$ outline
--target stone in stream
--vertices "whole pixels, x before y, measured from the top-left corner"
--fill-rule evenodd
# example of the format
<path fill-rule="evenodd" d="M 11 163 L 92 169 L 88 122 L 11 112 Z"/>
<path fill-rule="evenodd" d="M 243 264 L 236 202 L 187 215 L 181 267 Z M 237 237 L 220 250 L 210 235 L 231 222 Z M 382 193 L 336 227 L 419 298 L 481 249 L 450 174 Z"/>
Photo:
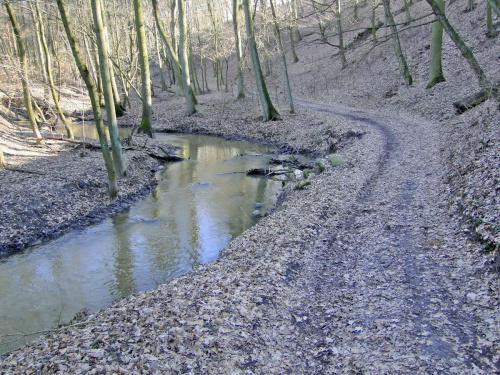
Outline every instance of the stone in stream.
<path fill-rule="evenodd" d="M 303 172 L 301 170 L 297 169 L 295 169 L 294 172 L 295 177 L 297 181 L 299 181 L 303 179 Z"/>
<path fill-rule="evenodd" d="M 254 210 L 252 213 L 252 217 L 257 218 L 257 217 L 261 217 L 262 215 L 259 210 Z"/>

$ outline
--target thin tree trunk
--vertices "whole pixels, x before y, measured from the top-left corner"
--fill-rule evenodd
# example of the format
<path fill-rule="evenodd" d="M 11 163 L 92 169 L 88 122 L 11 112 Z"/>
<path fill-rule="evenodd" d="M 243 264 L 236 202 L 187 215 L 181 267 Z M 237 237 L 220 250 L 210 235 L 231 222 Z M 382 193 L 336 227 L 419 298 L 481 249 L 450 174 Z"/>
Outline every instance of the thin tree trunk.
<path fill-rule="evenodd" d="M 240 7 L 238 4 L 238 0 L 233 0 L 233 26 L 235 38 L 235 45 L 237 72 L 237 82 L 238 90 L 237 99 L 241 99 L 245 97 L 244 88 L 244 81 L 242 63 L 242 51 L 240 34 L 239 19 L 239 11 Z"/>
<path fill-rule="evenodd" d="M 186 24 L 186 20 L 185 7 L 184 0 L 178 0 L 179 33 L 179 50 L 180 60 L 182 72 L 182 78 L 184 89 L 184 95 L 186 100 L 187 110 L 187 114 L 190 115 L 196 113 L 195 101 L 193 99 L 194 94 L 192 91 L 189 70 L 187 52 L 187 43 L 186 39 L 187 35 Z"/>
<path fill-rule="evenodd" d="M 492 36 L 494 35 L 492 19 L 492 8 L 490 3 L 488 1 L 487 3 L 486 12 L 486 16 L 487 32 L 488 36 Z"/>
<path fill-rule="evenodd" d="M 442 45 L 443 27 L 437 18 L 432 25 L 431 42 L 430 48 L 429 67 L 429 80 L 426 88 L 430 88 L 434 86 L 438 83 L 445 81 L 442 65 Z M 436 0 L 437 4 L 444 13 L 445 7 L 445 0 Z"/>
<path fill-rule="evenodd" d="M 296 21 L 297 17 L 296 0 L 290 1 L 290 10 L 289 8 L 290 15 L 289 36 L 292 55 L 293 61 L 295 63 L 299 61 L 299 59 L 296 50 L 295 44 L 296 40 L 299 41 L 302 39 L 301 35 L 298 29 Z"/>
<path fill-rule="evenodd" d="M 226 74 L 225 83 L 225 91 L 227 94 L 228 90 L 228 86 L 229 82 L 228 77 L 229 66 L 229 62 L 227 58 L 225 58 L 226 68 L 226 72 L 225 76 Z"/>
<path fill-rule="evenodd" d="M 343 38 L 342 22 L 341 11 L 341 0 L 337 0 L 337 10 L 336 14 L 337 22 L 338 33 L 339 43 L 339 53 L 341 61 L 342 67 L 342 69 L 346 67 L 347 65 L 347 61 L 345 55 L 344 45 Z"/>
<path fill-rule="evenodd" d="M 13 29 L 17 44 L 18 58 L 19 56 L 21 70 L 20 77 L 23 89 L 23 93 L 25 105 L 27 111 L 29 122 L 35 138 L 37 139 L 37 143 L 42 143 L 42 137 L 38 127 L 35 114 L 32 106 L 30 89 L 28 83 L 28 72 L 26 51 L 24 42 L 19 25 L 16 14 L 10 2 L 5 2 L 5 6 Z"/>
<path fill-rule="evenodd" d="M 200 87 L 197 73 L 194 60 L 194 56 L 192 46 L 192 41 L 190 36 L 189 39 L 189 67 L 191 75 L 193 78 L 193 84 L 197 93 L 201 93 L 201 89 Z"/>
<path fill-rule="evenodd" d="M 115 112 L 117 117 L 120 117 L 124 115 L 125 109 L 121 99 L 116 81 L 116 77 L 114 68 L 113 64 L 110 59 L 109 68 L 110 66 L 110 78 L 113 96 L 114 102 Z"/>
<path fill-rule="evenodd" d="M 111 153 L 107 142 L 106 131 L 103 123 L 101 109 L 99 103 L 99 98 L 95 83 L 92 78 L 86 65 L 81 55 L 79 46 L 75 35 L 70 24 L 66 8 L 66 0 L 57 0 L 57 3 L 61 17 L 72 51 L 76 64 L 88 90 L 89 95 L 94 115 L 94 119 L 99 138 L 102 153 L 108 177 L 108 188 L 110 197 L 115 198 L 118 193 L 118 188 L 116 174 Z"/>
<path fill-rule="evenodd" d="M 465 7 L 465 12 L 469 12 L 475 9 L 475 4 L 474 0 L 468 0 L 468 4 L 466 8 Z"/>
<path fill-rule="evenodd" d="M 376 44 L 378 40 L 377 41 L 377 37 L 376 33 L 378 28 L 376 24 L 376 9 L 378 8 L 379 4 L 378 5 L 378 0 L 372 0 L 372 1 L 371 23 L 372 39 L 372 40 L 374 44 Z"/>
<path fill-rule="evenodd" d="M 296 50 L 294 38 L 293 33 L 293 29 L 291 26 L 289 29 L 289 33 L 290 43 L 292 55 L 293 61 L 294 63 L 299 61 L 299 59 Z"/>
<path fill-rule="evenodd" d="M 295 113 L 294 108 L 289 79 L 288 74 L 286 58 L 282 41 L 281 34 L 277 20 L 274 5 L 272 0 L 269 0 L 273 18 L 276 33 L 278 41 L 279 48 L 283 63 L 285 79 L 286 90 L 289 103 L 290 107 L 290 113 Z"/>
<path fill-rule="evenodd" d="M 205 87 L 208 93 L 209 90 L 210 91 L 208 84 L 207 73 L 207 65 L 205 61 L 203 64 L 204 73 Z"/>
<path fill-rule="evenodd" d="M 389 0 L 383 0 L 383 3 L 385 11 L 386 19 L 390 29 L 393 41 L 396 54 L 399 61 L 400 69 L 406 84 L 408 86 L 412 85 L 413 81 L 412 77 L 401 47 L 398 31 L 396 26 L 394 20 L 390 7 Z"/>
<path fill-rule="evenodd" d="M 218 71 L 219 67 L 218 60 L 216 60 L 216 61 L 212 63 L 213 68 L 214 76 L 216 79 L 216 83 L 217 91 L 220 91 L 220 86 L 219 73 Z"/>
<path fill-rule="evenodd" d="M 412 22 L 412 20 L 410 10 L 410 1 L 408 0 L 404 0 L 404 4 L 406 19 L 406 24 L 408 24 Z"/>
<path fill-rule="evenodd" d="M 251 17 L 249 0 L 243 0 L 243 5 L 245 16 L 247 36 L 250 53 L 259 96 L 262 105 L 263 113 L 263 120 L 266 121 L 274 120 L 279 118 L 279 113 L 274 107 L 271 101 L 262 72 L 256 45 L 253 24 Z"/>
<path fill-rule="evenodd" d="M 487 0 L 488 3 L 493 10 L 494 10 L 498 17 L 500 17 L 500 1 L 498 0 Z"/>
<path fill-rule="evenodd" d="M 101 16 L 103 28 L 103 38 L 106 43 L 106 49 L 108 52 L 108 56 L 109 76 L 114 104 L 114 108 L 116 117 L 120 117 L 124 115 L 124 108 L 121 102 L 121 100 L 116 82 L 116 78 L 113 65 L 111 61 L 111 56 L 109 55 L 110 47 L 110 40 L 109 33 L 107 25 L 107 21 L 106 10 L 104 6 L 103 2 L 100 2 L 101 10 Z"/>
<path fill-rule="evenodd" d="M 44 84 L 48 84 L 47 73 L 45 62 L 44 54 L 41 40 L 40 39 L 41 37 L 39 33 L 34 33 L 36 34 L 37 50 L 38 54 L 37 56 L 40 63 L 42 81 Z M 34 24 L 39 28 L 39 23 L 37 13 L 33 6 L 33 2 L 29 2 L 29 4 Z"/>
<path fill-rule="evenodd" d="M 218 71 L 220 75 L 221 83 L 221 85 L 225 85 L 225 82 L 223 72 L 223 63 L 222 59 L 218 59 Z"/>
<path fill-rule="evenodd" d="M 98 57 L 94 51 L 91 51 L 89 46 L 87 34 L 84 34 L 83 37 L 84 44 L 88 58 L 91 70 L 92 73 L 97 86 L 96 87 L 98 92 L 99 98 L 99 104 L 101 108 L 105 106 L 103 93 L 102 88 L 102 80 L 99 72 L 100 68 L 99 64 Z"/>
<path fill-rule="evenodd" d="M 206 90 L 205 82 L 204 71 L 204 65 L 203 58 L 201 58 L 200 65 L 200 69 L 202 85 L 202 93 L 208 92 Z"/>
<path fill-rule="evenodd" d="M 113 160 L 116 172 L 119 177 L 123 176 L 125 172 L 122 155 L 122 148 L 120 143 L 115 110 L 115 104 L 111 85 L 109 63 L 109 59 L 107 47 L 108 45 L 103 27 L 100 0 L 91 0 L 93 17 L 99 55 L 100 70 L 103 86 L 103 90 L 105 102 L 106 116 L 112 148 Z"/>
<path fill-rule="evenodd" d="M 294 42 L 300 42 L 302 39 L 302 35 L 301 35 L 297 25 L 298 14 L 297 7 L 297 0 L 292 0 L 291 3 L 291 15 L 293 18 L 291 25 L 292 30 L 292 34 L 294 38 Z"/>
<path fill-rule="evenodd" d="M 0 168 L 5 168 L 6 166 L 6 164 L 3 152 L 1 145 L 0 146 Z"/>
<path fill-rule="evenodd" d="M 38 0 L 35 0 L 35 5 L 36 15 L 38 20 L 39 32 L 39 39 L 43 49 L 44 62 L 43 66 L 45 67 L 46 71 L 46 75 L 53 100 L 59 117 L 63 123 L 67 134 L 68 138 L 74 139 L 74 134 L 68 122 L 60 105 L 58 96 L 55 87 L 53 79 L 50 55 L 46 40 L 43 21 L 41 13 L 38 2 Z"/>
<path fill-rule="evenodd" d="M 160 14 L 158 8 L 157 0 L 152 0 L 153 9 L 153 13 L 157 27 L 158 31 L 166 49 L 167 54 L 169 59 L 175 76 L 175 80 L 180 92 L 184 95 L 184 89 L 182 77 L 181 66 L 179 61 L 177 57 L 174 46 L 168 37 L 164 28 L 161 22 Z"/>
<path fill-rule="evenodd" d="M 176 19 L 175 14 L 175 9 L 177 5 L 176 0 L 170 0 L 170 33 L 172 46 L 174 54 L 177 55 L 177 47 L 176 33 L 175 28 L 176 30 L 175 23 Z M 156 3 L 156 0 L 153 2 Z"/>
<path fill-rule="evenodd" d="M 142 100 L 142 116 L 141 123 L 139 127 L 139 131 L 147 134 L 151 137 L 153 137 L 153 131 L 151 123 L 152 104 L 151 89 L 151 83 L 147 45 L 142 8 L 142 0 L 134 0 L 135 22 L 137 37 L 137 42 L 139 49 L 139 58 L 141 74 L 142 90 L 141 88 Z"/>
<path fill-rule="evenodd" d="M 162 58 L 159 46 L 158 36 L 158 32 L 157 28 L 153 28 L 154 32 L 155 48 L 156 51 L 159 68 L 161 87 L 162 91 L 168 90 L 167 89 L 167 87 L 164 75 L 163 68 L 163 58 Z"/>

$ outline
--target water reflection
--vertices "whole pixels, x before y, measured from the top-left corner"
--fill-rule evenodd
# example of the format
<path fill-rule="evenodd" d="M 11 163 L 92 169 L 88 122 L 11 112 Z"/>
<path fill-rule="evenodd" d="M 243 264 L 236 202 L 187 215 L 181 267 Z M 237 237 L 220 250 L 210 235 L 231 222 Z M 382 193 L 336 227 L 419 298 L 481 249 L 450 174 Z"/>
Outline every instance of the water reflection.
<path fill-rule="evenodd" d="M 182 147 L 181 155 L 188 160 L 168 165 L 157 175 L 159 186 L 144 200 L 97 225 L 73 232 L 52 242 L 9 258 L 0 264 L 0 336 L 21 331 L 32 332 L 53 327 L 70 319 L 83 308 L 96 310 L 138 291 L 151 289 L 173 277 L 184 273 L 196 265 L 214 260 L 229 241 L 254 223 L 251 216 L 255 202 L 263 203 L 262 213 L 273 205 L 281 184 L 263 179 L 247 177 L 242 171 L 264 166 L 267 160 L 262 156 L 250 156 L 246 154 L 265 154 L 270 151 L 264 146 L 241 142 L 230 142 L 211 137 L 191 135 L 158 135 L 159 139 Z M 7 340 L 0 340 L 0 353 L 18 346 L 22 341 L 6 345 Z"/>
<path fill-rule="evenodd" d="M 128 209 L 124 214 L 113 216 L 111 219 L 115 238 L 113 255 L 114 259 L 114 265 L 113 272 L 115 280 L 114 287 L 111 287 L 111 292 L 114 298 L 123 298 L 136 291 L 137 289 L 133 272 L 134 264 L 134 257 L 128 235 L 123 235 L 126 231 L 125 227 L 128 220 Z"/>

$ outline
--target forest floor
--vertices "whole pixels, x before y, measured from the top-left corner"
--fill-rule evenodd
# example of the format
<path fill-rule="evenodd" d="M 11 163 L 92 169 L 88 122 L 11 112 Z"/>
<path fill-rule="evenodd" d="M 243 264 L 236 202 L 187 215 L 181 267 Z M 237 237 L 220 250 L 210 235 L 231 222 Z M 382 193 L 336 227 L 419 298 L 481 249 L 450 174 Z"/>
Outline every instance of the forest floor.
<path fill-rule="evenodd" d="M 498 215 L 499 131 L 500 111 L 493 99 L 461 116 L 454 114 L 450 103 L 476 89 L 462 85 L 474 78 L 455 53 L 449 41 L 445 45 L 451 79 L 429 91 L 425 89 L 425 46 L 416 42 L 409 58 L 417 84 L 410 88 L 401 85 L 396 74 L 398 63 L 381 55 L 347 68 L 335 78 L 336 86 L 309 86 L 298 84 L 313 60 L 321 60 L 306 39 L 299 50 L 304 59 L 292 67 L 292 77 L 296 77 L 297 114 L 288 114 L 285 102 L 278 105 L 283 120 L 262 124 L 255 96 L 237 102 L 231 94 L 208 94 L 200 97 L 199 112 L 190 118 L 183 115 L 183 100 L 159 91 L 155 99 L 155 128 L 160 131 L 198 132 L 274 142 L 288 152 L 311 152 L 324 157 L 334 154 L 347 162 L 340 167 L 327 164 L 324 172 L 310 177 L 311 185 L 300 191 L 287 186 L 285 199 L 276 210 L 230 243 L 218 260 L 202 266 L 151 291 L 142 292 L 73 323 L 1 358 L 0 373 L 272 373 L 362 373 L 383 374 L 404 373 L 491 374 L 500 372 L 500 286 L 497 257 L 483 246 L 498 243 Z M 498 57 L 498 40 L 484 40 L 476 52 L 492 73 L 499 72 L 494 59 L 483 57 L 488 53 Z M 0 205 L 10 204 L 23 194 L 5 183 Z M 78 187 L 80 201 L 92 200 L 93 186 Z M 271 92 L 281 92 L 278 76 L 270 79 Z M 151 159 L 142 154 L 137 164 L 153 163 Z M 126 123 L 134 122 L 135 114 L 129 114 L 121 120 Z M 33 169 L 45 162 L 46 158 L 38 157 Z M 69 159 L 81 163 L 74 150 Z M 64 177 L 72 178 L 71 169 L 64 169 Z M 18 173 L 37 179 L 39 174 Z M 330 71 L 341 71 L 333 62 Z M 1 222 L 2 229 L 15 221 Z M 104 175 L 98 185 L 104 190 Z M 474 14 L 466 20 L 477 22 Z M 417 31 L 410 37 L 421 39 Z M 150 182 L 151 174 L 141 177 Z"/>

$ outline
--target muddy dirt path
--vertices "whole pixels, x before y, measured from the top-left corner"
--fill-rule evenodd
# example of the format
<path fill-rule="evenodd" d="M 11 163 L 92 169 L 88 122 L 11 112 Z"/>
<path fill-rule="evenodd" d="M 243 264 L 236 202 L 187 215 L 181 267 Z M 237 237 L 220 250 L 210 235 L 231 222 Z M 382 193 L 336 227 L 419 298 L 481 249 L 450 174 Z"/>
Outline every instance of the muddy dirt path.
<path fill-rule="evenodd" d="M 466 251 L 465 239 L 459 235 L 456 224 L 452 222 L 440 198 L 443 162 L 440 158 L 440 144 L 434 123 L 387 118 L 362 112 L 297 101 L 299 105 L 334 115 L 365 122 L 383 134 L 384 141 L 378 167 L 361 191 L 354 206 L 341 225 L 327 222 L 321 235 L 312 247 L 317 252 L 297 281 L 296 288 L 303 291 L 298 298 L 309 301 L 304 311 L 309 316 L 317 315 L 302 327 L 310 339 L 304 343 L 304 349 L 314 354 L 310 365 L 328 373 L 348 370 L 375 373 L 433 373 L 496 373 L 500 370 L 498 360 L 498 343 L 484 342 L 490 333 L 475 306 L 477 295 L 471 292 L 467 272 L 462 263 L 460 251 Z M 326 306 L 320 315 L 312 306 Z"/>

